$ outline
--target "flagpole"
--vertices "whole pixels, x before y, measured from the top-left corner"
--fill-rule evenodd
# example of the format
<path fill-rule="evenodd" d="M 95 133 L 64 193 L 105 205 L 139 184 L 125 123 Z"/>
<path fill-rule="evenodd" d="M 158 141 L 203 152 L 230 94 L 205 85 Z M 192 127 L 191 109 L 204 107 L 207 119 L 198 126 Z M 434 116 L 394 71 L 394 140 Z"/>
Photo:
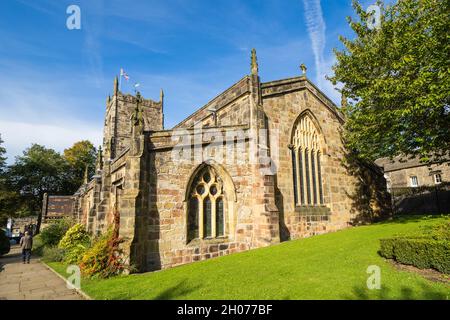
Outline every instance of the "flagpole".
<path fill-rule="evenodd" d="M 119 84 L 119 91 L 121 91 L 122 76 L 122 67 L 120 71 Z"/>

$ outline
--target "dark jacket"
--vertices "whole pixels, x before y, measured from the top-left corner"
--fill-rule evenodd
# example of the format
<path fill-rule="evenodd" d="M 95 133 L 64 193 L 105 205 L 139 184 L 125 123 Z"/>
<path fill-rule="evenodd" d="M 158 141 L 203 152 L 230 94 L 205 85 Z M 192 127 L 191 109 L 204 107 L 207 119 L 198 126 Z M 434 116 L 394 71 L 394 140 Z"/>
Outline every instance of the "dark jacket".
<path fill-rule="evenodd" d="M 33 244 L 33 240 L 32 236 L 28 235 L 24 235 L 20 240 L 20 245 L 22 249 L 32 249 Z"/>

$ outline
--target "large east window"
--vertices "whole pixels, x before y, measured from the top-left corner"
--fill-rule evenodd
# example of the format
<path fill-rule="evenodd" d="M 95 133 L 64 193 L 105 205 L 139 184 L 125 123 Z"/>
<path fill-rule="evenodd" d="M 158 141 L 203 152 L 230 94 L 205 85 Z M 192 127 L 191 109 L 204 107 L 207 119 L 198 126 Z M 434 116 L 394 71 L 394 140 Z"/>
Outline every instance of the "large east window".
<path fill-rule="evenodd" d="M 224 208 L 225 196 L 223 190 L 223 185 L 222 181 L 214 169 L 210 166 L 205 166 L 197 175 L 194 179 L 191 185 L 189 196 L 188 219 L 188 241 L 196 239 L 203 239 L 214 238 L 224 236 L 225 232 Z"/>
<path fill-rule="evenodd" d="M 309 116 L 305 115 L 296 122 L 294 129 L 291 146 L 293 173 L 294 196 L 296 205 L 301 206 L 315 206 L 324 204 L 323 194 L 322 177 L 320 142 L 319 134 L 313 122 Z"/>

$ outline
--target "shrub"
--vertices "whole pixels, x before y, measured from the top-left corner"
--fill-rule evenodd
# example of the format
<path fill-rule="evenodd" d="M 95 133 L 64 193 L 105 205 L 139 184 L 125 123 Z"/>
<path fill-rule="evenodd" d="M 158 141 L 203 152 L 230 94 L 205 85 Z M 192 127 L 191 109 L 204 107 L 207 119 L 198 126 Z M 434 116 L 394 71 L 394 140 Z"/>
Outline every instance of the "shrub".
<path fill-rule="evenodd" d="M 65 250 L 65 254 L 64 261 L 71 264 L 78 263 L 89 246 L 90 238 L 83 225 L 81 224 L 74 224 L 66 233 L 60 241 L 58 245 L 59 248 Z"/>
<path fill-rule="evenodd" d="M 383 257 L 393 259 L 401 263 L 415 266 L 422 269 L 427 268 L 432 268 L 444 273 L 450 274 L 450 241 L 442 240 L 437 240 L 430 238 L 389 238 L 389 239 L 380 239 L 380 253 Z"/>
<path fill-rule="evenodd" d="M 62 219 L 52 223 L 40 232 L 40 237 L 44 246 L 52 247 L 57 246 L 60 241 L 67 231 L 71 226 L 72 222 L 66 219 Z"/>
<path fill-rule="evenodd" d="M 118 250 L 118 246 L 120 241 L 113 231 L 109 230 L 108 232 L 96 240 L 91 248 L 87 249 L 82 258 L 80 264 L 81 270 L 86 276 L 95 277 L 106 278 L 120 273 L 124 270 L 124 266 L 120 258 L 120 253 Z"/>
<path fill-rule="evenodd" d="M 439 240 L 450 241 L 450 220 L 444 222 L 437 225 L 429 226 L 424 227 L 422 230 L 423 235 L 430 238 L 437 240 Z"/>
<path fill-rule="evenodd" d="M 42 239 L 41 234 L 39 234 L 33 237 L 33 246 L 32 250 L 33 254 L 40 256 L 44 255 L 43 254 L 44 247 L 44 243 Z"/>
<path fill-rule="evenodd" d="M 44 247 L 43 250 L 42 259 L 46 262 L 62 262 L 64 258 L 65 253 L 64 250 L 57 247 Z"/>
<path fill-rule="evenodd" d="M 0 255 L 2 255 L 7 254 L 10 250 L 10 241 L 8 237 L 6 235 L 4 231 L 5 230 L 0 229 Z"/>
<path fill-rule="evenodd" d="M 63 261 L 68 264 L 79 264 L 86 251 L 88 250 L 89 246 L 88 244 L 82 245 L 84 244 L 77 244 L 79 245 L 73 247 L 69 250 L 65 250 L 65 253 Z"/>

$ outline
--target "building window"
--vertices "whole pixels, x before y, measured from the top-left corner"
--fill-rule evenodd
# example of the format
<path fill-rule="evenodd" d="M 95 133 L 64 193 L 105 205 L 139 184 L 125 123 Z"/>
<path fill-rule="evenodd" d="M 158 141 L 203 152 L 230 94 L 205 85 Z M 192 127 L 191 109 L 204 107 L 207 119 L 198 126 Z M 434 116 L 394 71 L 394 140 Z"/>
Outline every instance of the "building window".
<path fill-rule="evenodd" d="M 199 236 L 198 232 L 199 230 L 198 219 L 199 215 L 198 208 L 199 210 L 198 199 L 197 197 L 192 197 L 189 202 L 189 209 L 188 214 L 189 214 L 188 218 L 189 222 L 188 233 L 188 239 L 192 240 L 198 238 Z"/>
<path fill-rule="evenodd" d="M 206 166 L 200 171 L 194 179 L 190 189 L 190 195 L 187 218 L 188 218 L 187 224 L 188 240 L 211 238 L 219 237 L 225 235 L 225 195 L 223 191 L 223 182 L 212 167 Z"/>
<path fill-rule="evenodd" d="M 291 150 L 292 162 L 293 172 L 293 176 L 294 194 L 294 199 L 297 199 L 298 195 L 297 194 L 298 187 L 297 184 L 297 178 L 296 180 L 297 174 L 297 159 L 296 155 L 295 150 Z"/>
<path fill-rule="evenodd" d="M 304 172 L 303 167 L 305 162 L 302 160 L 304 159 L 303 150 L 299 149 L 298 151 L 299 155 L 299 159 L 297 164 L 298 168 L 298 175 L 294 175 L 294 179 L 296 179 L 296 181 L 299 177 L 300 195 L 300 202 L 305 202 L 305 198 L 306 194 L 305 195 L 305 190 L 303 187 L 305 179 L 304 176 Z"/>
<path fill-rule="evenodd" d="M 322 181 L 320 142 L 319 134 L 313 122 L 309 116 L 305 115 L 296 123 L 293 135 L 292 148 L 293 177 L 294 195 L 296 205 L 301 206 L 315 206 L 324 204 Z"/>
<path fill-rule="evenodd" d="M 223 203 L 222 198 L 218 198 L 216 202 L 216 235 L 219 236 L 223 236 L 224 234 L 224 220 Z"/>
<path fill-rule="evenodd" d="M 438 174 L 434 174 L 434 180 L 435 184 L 439 184 L 442 183 L 442 178 L 440 173 L 436 173 Z"/>
<path fill-rule="evenodd" d="M 417 176 L 411 176 L 410 179 L 410 183 L 411 187 L 417 187 L 419 186 L 418 181 L 418 180 Z"/>

